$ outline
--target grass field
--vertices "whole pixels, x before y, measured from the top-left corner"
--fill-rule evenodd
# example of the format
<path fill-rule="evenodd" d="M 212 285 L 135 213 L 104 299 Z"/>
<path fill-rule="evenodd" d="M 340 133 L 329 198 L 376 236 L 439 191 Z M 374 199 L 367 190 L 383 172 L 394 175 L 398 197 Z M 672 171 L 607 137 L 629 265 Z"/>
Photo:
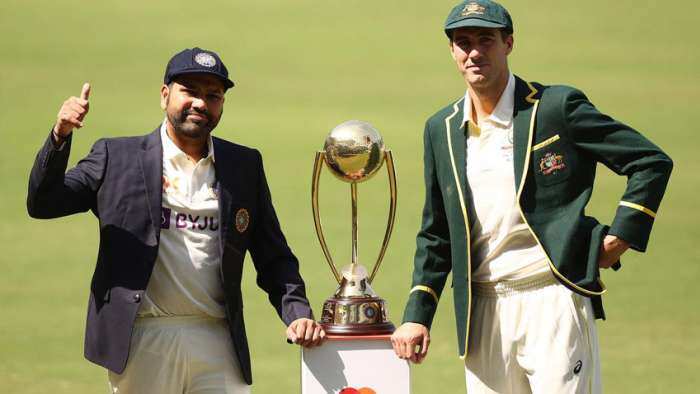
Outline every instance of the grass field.
<path fill-rule="evenodd" d="M 82 346 L 86 304 L 97 247 L 97 220 L 88 214 L 49 221 L 29 220 L 24 205 L 28 172 L 64 98 L 79 94 L 83 81 L 92 82 L 91 113 L 74 140 L 71 162 L 79 160 L 98 137 L 145 134 L 162 120 L 157 94 L 168 57 L 185 47 L 200 46 L 219 51 L 238 86 L 228 93 L 225 114 L 215 134 L 262 150 L 278 214 L 307 281 L 310 299 L 317 312 L 335 287 L 315 237 L 309 199 L 313 157 L 330 128 L 352 117 L 369 121 L 379 129 L 395 155 L 399 189 L 398 219 L 389 250 L 374 287 L 389 303 L 390 318 L 398 324 L 410 283 L 414 239 L 422 203 L 422 125 L 427 116 L 465 91 L 453 65 L 440 27 L 453 1 L 338 0 L 256 1 L 37 1 L 3 0 L 0 4 L 0 135 L 5 148 L 0 156 L 1 202 L 4 218 L 0 223 L 0 393 L 107 393 L 106 372 L 82 359 Z M 572 84 L 584 90 L 599 108 L 641 130 L 674 158 L 675 169 L 646 254 L 628 253 L 621 272 L 605 272 L 607 321 L 599 323 L 604 388 L 607 393 L 694 393 L 700 386 L 700 306 L 700 260 L 697 194 L 700 188 L 696 118 L 700 99 L 700 47 L 695 38 L 700 5 L 690 0 L 670 2 L 618 0 L 511 2 L 505 2 L 515 20 L 516 42 L 510 65 L 514 72 L 531 81 Z M 248 261 L 244 279 L 245 310 L 252 351 L 256 393 L 299 392 L 299 350 L 284 343 L 283 326 L 254 282 L 255 274 Z M 414 393 L 464 393 L 464 372 L 457 355 L 451 296 L 446 291 L 438 310 L 430 353 L 425 363 L 412 369 Z M 322 183 L 322 213 L 336 261 L 348 261 L 350 253 L 349 188 L 325 174 Z M 384 227 L 387 195 L 385 175 L 360 186 L 360 258 L 368 264 L 375 258 Z M 625 183 L 601 167 L 590 212 L 609 223 Z"/>

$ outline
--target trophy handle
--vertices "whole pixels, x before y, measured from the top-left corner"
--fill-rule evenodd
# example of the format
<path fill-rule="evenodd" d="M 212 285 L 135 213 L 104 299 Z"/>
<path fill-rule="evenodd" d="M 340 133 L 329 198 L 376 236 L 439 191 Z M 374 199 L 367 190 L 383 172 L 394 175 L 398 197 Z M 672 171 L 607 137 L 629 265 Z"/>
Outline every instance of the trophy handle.
<path fill-rule="evenodd" d="M 331 256 L 326 242 L 324 237 L 320 218 L 318 197 L 319 193 L 319 184 L 321 171 L 323 164 L 325 161 L 325 152 L 320 151 L 317 152 L 315 157 L 311 191 L 312 195 L 312 209 L 316 233 L 325 257 L 337 282 L 340 284 L 341 278 Z"/>
<path fill-rule="evenodd" d="M 369 278 L 369 282 L 372 283 L 375 276 L 384 257 L 393 229 L 396 214 L 397 196 L 396 178 L 392 153 L 391 150 L 385 150 L 385 160 L 388 173 L 390 192 L 390 206 L 386 231 L 384 237 L 379 255 L 374 267 Z"/>

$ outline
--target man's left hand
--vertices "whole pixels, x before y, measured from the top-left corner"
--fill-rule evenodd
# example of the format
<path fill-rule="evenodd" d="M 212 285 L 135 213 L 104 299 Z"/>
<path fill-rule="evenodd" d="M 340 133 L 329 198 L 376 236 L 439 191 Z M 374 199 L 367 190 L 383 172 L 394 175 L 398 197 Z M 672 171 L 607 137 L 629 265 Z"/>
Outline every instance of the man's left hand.
<path fill-rule="evenodd" d="M 327 335 L 319 323 L 311 319 L 305 318 L 301 318 L 293 321 L 288 327 L 286 333 L 287 338 L 294 343 L 306 347 L 312 347 L 320 345 L 325 339 Z"/>
<path fill-rule="evenodd" d="M 621 256 L 630 246 L 628 242 L 613 235 L 606 235 L 601 246 L 598 262 L 599 267 L 605 269 L 609 268 L 619 260 Z"/>

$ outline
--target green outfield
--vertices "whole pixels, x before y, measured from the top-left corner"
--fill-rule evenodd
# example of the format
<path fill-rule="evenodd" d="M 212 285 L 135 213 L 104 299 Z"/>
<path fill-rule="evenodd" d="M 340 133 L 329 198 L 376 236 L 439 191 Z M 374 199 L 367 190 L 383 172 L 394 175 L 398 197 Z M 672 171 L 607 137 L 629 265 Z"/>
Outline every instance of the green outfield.
<path fill-rule="evenodd" d="M 37 1 L 3 0 L 0 4 L 0 135 L 4 148 L 0 160 L 2 220 L 0 224 L 0 393 L 107 393 L 106 372 L 82 359 L 86 305 L 98 242 L 97 221 L 90 213 L 46 222 L 28 218 L 25 207 L 27 180 L 34 156 L 46 136 L 65 97 L 79 94 L 84 81 L 92 83 L 91 108 L 84 127 L 75 134 L 71 164 L 86 154 L 96 138 L 147 133 L 162 121 L 158 94 L 165 64 L 171 55 L 185 47 L 199 46 L 216 50 L 224 59 L 237 86 L 227 94 L 224 116 L 214 134 L 261 150 L 277 211 L 291 247 L 299 257 L 313 307 L 317 312 L 335 286 L 314 234 L 309 188 L 314 155 L 333 126 L 348 119 L 364 119 L 377 126 L 395 157 L 399 192 L 399 206 L 395 232 L 374 289 L 388 301 L 390 319 L 399 324 L 409 288 L 415 237 L 422 205 L 422 132 L 424 119 L 448 102 L 464 94 L 464 86 L 452 62 L 441 26 L 453 1 L 338 0 L 254 1 Z M 620 272 L 604 272 L 608 320 L 599 324 L 604 389 L 609 393 L 693 393 L 700 387 L 700 285 L 698 192 L 700 187 L 696 117 L 700 100 L 700 48 L 695 37 L 700 5 L 693 1 L 503 1 L 515 20 L 515 49 L 510 59 L 511 70 L 528 80 L 576 85 L 601 109 L 640 130 L 668 152 L 676 164 L 646 255 L 630 251 Z M 245 313 L 253 359 L 254 393 L 299 392 L 299 349 L 284 343 L 284 327 L 255 283 L 255 271 L 247 260 L 244 278 Z M 432 347 L 424 364 L 412 368 L 413 393 L 464 393 L 464 373 L 457 351 L 451 295 L 445 291 L 432 332 Z M 350 261 L 350 189 L 325 172 L 321 184 L 322 218 L 336 261 Z M 386 220 L 388 192 L 384 173 L 359 187 L 360 259 L 369 266 L 376 256 Z M 609 224 L 625 182 L 601 166 L 590 212 Z"/>

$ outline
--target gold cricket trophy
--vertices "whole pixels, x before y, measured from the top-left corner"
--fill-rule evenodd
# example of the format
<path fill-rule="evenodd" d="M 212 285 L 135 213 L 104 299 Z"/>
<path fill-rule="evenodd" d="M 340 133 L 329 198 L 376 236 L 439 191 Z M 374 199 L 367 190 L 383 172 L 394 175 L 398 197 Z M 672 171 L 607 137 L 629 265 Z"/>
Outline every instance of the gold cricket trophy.
<path fill-rule="evenodd" d="M 316 153 L 312 182 L 312 208 L 316 232 L 325 257 L 339 286 L 333 296 L 325 301 L 322 312 L 321 325 L 328 334 L 341 335 L 372 335 L 389 334 L 394 331 L 394 325 L 386 319 L 385 301 L 376 295 L 370 286 L 384 257 L 393 228 L 395 218 L 397 195 L 395 171 L 391 151 L 386 149 L 381 136 L 373 126 L 366 122 L 355 120 L 350 120 L 339 125 L 332 130 L 325 141 L 324 150 Z M 385 234 L 377 260 L 370 274 L 358 261 L 357 244 L 357 184 L 369 179 L 380 170 L 385 161 L 387 166 L 390 192 L 389 215 Z M 338 272 L 330 253 L 323 234 L 319 211 L 319 183 L 322 166 L 324 162 L 335 177 L 350 184 L 351 198 L 352 240 L 351 263 Z"/>

